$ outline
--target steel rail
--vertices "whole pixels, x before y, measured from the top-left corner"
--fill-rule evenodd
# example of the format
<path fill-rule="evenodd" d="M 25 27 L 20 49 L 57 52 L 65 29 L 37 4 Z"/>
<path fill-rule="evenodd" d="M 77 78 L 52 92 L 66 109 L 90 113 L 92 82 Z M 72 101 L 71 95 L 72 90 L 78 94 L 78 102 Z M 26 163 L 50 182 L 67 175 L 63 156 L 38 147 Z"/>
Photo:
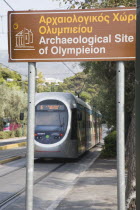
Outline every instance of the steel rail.
<path fill-rule="evenodd" d="M 25 168 L 25 166 L 21 166 L 23 167 L 20 167 L 14 170 L 7 173 L 8 172 L 4 173 L 6 174 L 0 175 L 0 177 L 4 177 L 5 176 L 13 173 L 23 168 Z"/>

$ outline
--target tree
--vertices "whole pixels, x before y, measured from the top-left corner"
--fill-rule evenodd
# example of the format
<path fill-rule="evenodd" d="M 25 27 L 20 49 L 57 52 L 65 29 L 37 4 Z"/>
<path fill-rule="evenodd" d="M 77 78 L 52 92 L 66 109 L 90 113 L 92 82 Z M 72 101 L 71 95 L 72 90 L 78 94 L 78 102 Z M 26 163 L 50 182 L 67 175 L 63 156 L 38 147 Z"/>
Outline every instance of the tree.
<path fill-rule="evenodd" d="M 134 0 L 129 1 L 131 0 L 106 0 L 98 2 L 98 0 L 85 0 L 85 2 L 78 0 L 62 0 L 66 3 L 65 4 L 71 5 L 67 8 L 72 9 L 76 8 L 81 9 L 96 8 L 114 7 L 117 7 L 121 5 L 132 7 L 130 6 L 136 6 L 136 1 Z"/>
<path fill-rule="evenodd" d="M 18 87 L 16 88 L 21 89 L 22 85 L 21 75 L 14 71 L 9 70 L 11 69 L 5 68 L 0 66 L 0 84 L 4 84 L 8 86 L 9 87 Z"/>
<path fill-rule="evenodd" d="M 16 81 L 21 81 L 21 75 L 14 71 L 9 70 L 11 69 L 5 68 L 4 68 L 0 66 L 0 78 L 4 78 L 2 79 L 7 80 L 7 78 L 11 78 Z"/>
<path fill-rule="evenodd" d="M 135 120 L 135 111 L 133 111 L 132 116 L 131 122 L 128 133 L 126 147 L 126 155 L 127 153 L 126 160 L 126 166 L 128 169 L 128 173 L 127 182 L 126 191 L 127 205 L 127 209 L 133 210 L 136 209 L 136 150 L 136 142 L 135 135 L 136 137 Z"/>
<path fill-rule="evenodd" d="M 3 91 L 0 91 L 0 102 L 1 100 L 0 107 L 0 117 L 1 119 L 5 118 L 9 118 L 14 122 L 19 122 L 20 111 L 21 112 L 23 110 L 27 110 L 27 94 L 20 90 L 19 90 L 15 87 L 10 88 L 5 85 L 0 85 L 0 89 Z"/>
<path fill-rule="evenodd" d="M 73 76 L 68 78 L 64 79 L 64 82 L 59 84 L 59 90 L 63 91 L 64 92 L 70 92 L 75 95 L 76 95 L 85 101 L 92 105 L 93 105 L 92 100 L 92 99 L 96 94 L 97 96 L 98 89 L 96 85 L 92 84 L 89 80 L 88 74 L 87 76 L 84 72 L 80 72 Z"/>

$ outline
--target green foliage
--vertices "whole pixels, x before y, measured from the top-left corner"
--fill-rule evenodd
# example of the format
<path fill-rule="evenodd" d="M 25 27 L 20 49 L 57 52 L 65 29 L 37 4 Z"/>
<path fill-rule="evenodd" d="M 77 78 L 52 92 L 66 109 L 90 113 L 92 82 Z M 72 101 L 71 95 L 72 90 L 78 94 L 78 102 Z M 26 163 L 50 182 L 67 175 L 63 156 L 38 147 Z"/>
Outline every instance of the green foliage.
<path fill-rule="evenodd" d="M 11 78 L 16 81 L 21 81 L 21 77 L 20 74 L 17 73 L 17 72 L 9 70 L 10 69 L 0 67 L 0 78 L 3 78 L 5 81 L 7 78 Z"/>
<path fill-rule="evenodd" d="M 22 137 L 22 128 L 18 128 L 15 132 L 15 137 Z"/>
<path fill-rule="evenodd" d="M 61 92 L 64 90 L 62 90 L 60 86 L 59 88 L 59 84 L 54 83 L 48 84 L 50 83 L 46 82 L 44 76 L 42 72 L 39 72 L 37 76 L 36 90 L 38 93 L 43 92 Z"/>
<path fill-rule="evenodd" d="M 89 103 L 92 101 L 92 97 L 97 94 L 97 88 L 95 83 L 93 86 L 89 80 L 88 75 L 87 76 L 84 72 L 80 72 L 73 76 L 65 79 L 64 82 L 59 84 L 59 90 L 63 91 L 64 92 L 69 92 L 80 97 L 81 98 L 85 101 Z"/>
<path fill-rule="evenodd" d="M 10 138 L 19 137 L 26 136 L 27 134 L 27 129 L 25 125 L 24 128 L 24 132 L 23 134 L 23 129 L 21 128 L 16 129 L 18 130 L 8 131 L 0 131 L 0 139 L 6 139 Z"/>
<path fill-rule="evenodd" d="M 10 138 L 14 138 L 15 136 L 15 131 L 11 131 Z"/>
<path fill-rule="evenodd" d="M 45 81 L 44 76 L 42 72 L 39 72 L 37 76 L 38 76 L 37 80 L 37 84 L 41 84 L 45 83 Z"/>
<path fill-rule="evenodd" d="M 0 118 L 0 131 L 4 130 L 3 129 L 3 118 Z"/>
<path fill-rule="evenodd" d="M 0 85 L 0 102 L 1 100 L 0 107 L 0 118 L 9 118 L 13 121 L 11 122 L 20 122 L 19 118 L 20 112 L 27 109 L 27 94 L 20 90 L 19 90 L 15 87 L 7 87 L 7 86 L 3 84 L 4 85 Z"/>
<path fill-rule="evenodd" d="M 134 0 L 107 0 L 102 1 L 102 3 L 98 3 L 98 1 L 96 0 L 89 0 L 84 2 L 79 0 L 62 0 L 66 3 L 64 4 L 68 4 L 70 6 L 67 8 L 72 9 L 77 9 L 75 8 L 82 9 L 98 8 L 113 7 L 117 7 L 123 5 L 129 7 L 136 6 L 136 1 Z"/>
<path fill-rule="evenodd" d="M 22 81 L 21 75 L 14 71 L 9 70 L 11 69 L 5 68 L 0 66 L 0 85 L 2 85 L 2 84 L 6 86 L 11 88 L 14 87 L 18 90 L 24 89 L 24 92 L 27 92 L 27 81 Z M 11 79 L 11 81 L 7 80 L 10 79 Z"/>
<path fill-rule="evenodd" d="M 109 126 L 117 124 L 116 123 L 116 107 L 115 103 L 116 99 L 115 100 L 116 84 L 116 79 L 115 62 L 84 62 L 80 64 L 87 76 L 87 83 L 90 84 L 91 88 L 94 90 L 94 94 L 92 94 L 92 98 L 90 104 L 91 104 L 97 108 L 102 114 L 104 118 Z M 90 89 L 87 89 L 87 91 L 90 91 Z"/>
<path fill-rule="evenodd" d="M 0 139 L 5 139 L 10 138 L 11 132 L 9 131 L 0 131 Z"/>
<path fill-rule="evenodd" d="M 14 138 L 15 136 L 15 131 L 0 131 L 0 139 L 5 139 Z"/>
<path fill-rule="evenodd" d="M 38 93 L 43 92 L 63 92 L 63 90 L 60 84 L 60 87 L 59 84 L 57 85 L 54 83 L 48 84 L 50 83 L 46 83 L 44 84 L 38 84 L 37 87 L 37 91 Z"/>
<path fill-rule="evenodd" d="M 21 81 L 21 75 L 15 72 L 8 69 L 9 68 L 4 68 L 0 66 L 0 102 L 1 100 L 0 107 L 0 128 L 1 132 L 0 133 L 0 137 L 1 139 L 10 138 L 17 136 L 21 137 L 21 129 L 20 129 L 17 131 L 8 131 L 4 132 L 3 129 L 3 119 L 9 119 L 11 123 L 15 122 L 16 123 L 21 123 L 19 119 L 20 113 L 20 112 L 24 112 L 25 113 L 25 117 L 24 121 L 21 122 L 25 124 L 26 124 L 27 118 L 27 94 L 24 92 L 27 92 L 27 81 Z M 14 81 L 7 81 L 8 78 L 12 79 Z M 24 133 L 25 135 L 26 133 L 26 127 Z"/>
<path fill-rule="evenodd" d="M 113 131 L 107 135 L 104 139 L 104 144 L 103 149 L 101 155 L 102 158 L 115 158 L 116 156 L 116 131 Z"/>
<path fill-rule="evenodd" d="M 99 109 L 103 116 L 103 117 L 108 125 L 109 126 L 114 125 L 115 127 L 116 123 L 116 63 L 114 62 L 82 62 L 81 65 L 84 71 L 87 76 L 87 83 L 91 85 L 94 89 L 95 87 L 96 94 L 92 95 L 92 100 L 90 103 L 97 107 L 98 111 Z M 130 122 L 134 103 L 135 91 L 135 62 L 131 61 L 132 62 L 125 62 L 125 101 L 126 131 L 127 133 L 129 126 Z"/>
<path fill-rule="evenodd" d="M 23 129 L 22 127 L 22 136 L 27 136 L 27 126 L 25 124 Z"/>
<path fill-rule="evenodd" d="M 19 90 L 21 86 L 21 78 L 20 74 L 16 73 L 18 72 L 12 71 L 7 68 L 0 67 L 0 84 L 4 84 L 8 86 L 9 87 L 14 87 L 14 86 L 18 88 Z M 14 81 L 7 81 L 8 78 L 9 80 L 9 78 L 13 80 Z"/>

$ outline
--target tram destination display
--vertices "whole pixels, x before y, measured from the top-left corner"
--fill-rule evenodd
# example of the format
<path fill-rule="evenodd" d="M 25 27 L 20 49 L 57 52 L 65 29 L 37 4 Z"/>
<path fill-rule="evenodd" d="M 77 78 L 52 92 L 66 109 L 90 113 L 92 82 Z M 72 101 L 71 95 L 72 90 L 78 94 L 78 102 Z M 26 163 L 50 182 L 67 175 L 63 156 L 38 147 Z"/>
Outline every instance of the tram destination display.
<path fill-rule="evenodd" d="M 38 111 L 49 111 L 52 110 L 50 111 L 60 110 L 61 111 L 65 110 L 65 109 L 64 105 L 38 105 L 37 108 Z"/>

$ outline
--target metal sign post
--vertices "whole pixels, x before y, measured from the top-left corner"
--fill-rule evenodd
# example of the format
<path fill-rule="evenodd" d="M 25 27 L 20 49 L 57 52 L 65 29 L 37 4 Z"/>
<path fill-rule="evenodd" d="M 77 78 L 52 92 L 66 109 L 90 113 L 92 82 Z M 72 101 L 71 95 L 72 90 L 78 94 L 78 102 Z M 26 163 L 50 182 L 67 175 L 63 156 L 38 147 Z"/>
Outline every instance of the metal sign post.
<path fill-rule="evenodd" d="M 26 181 L 26 210 L 32 210 L 33 208 L 33 181 L 34 163 L 34 134 L 35 116 L 35 69 L 36 63 L 28 63 L 28 121 L 27 146 L 27 156 Z"/>
<path fill-rule="evenodd" d="M 118 210 L 125 210 L 125 149 L 124 145 L 125 139 L 124 130 L 125 132 L 124 123 L 124 98 L 125 76 L 124 72 L 125 68 L 125 66 L 124 62 L 118 61 L 116 64 L 116 73 L 117 77 L 116 86 L 116 91 L 117 95 L 116 99 L 117 117 L 117 177 L 118 181 L 117 185 L 118 203 Z"/>

